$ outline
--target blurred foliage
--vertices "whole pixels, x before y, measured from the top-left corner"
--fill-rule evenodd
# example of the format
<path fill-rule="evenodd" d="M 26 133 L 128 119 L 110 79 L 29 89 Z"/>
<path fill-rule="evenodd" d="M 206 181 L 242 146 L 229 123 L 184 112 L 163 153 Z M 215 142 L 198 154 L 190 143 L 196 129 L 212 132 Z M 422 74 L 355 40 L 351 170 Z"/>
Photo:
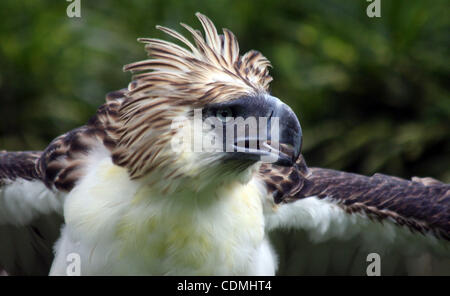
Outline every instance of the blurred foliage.
<path fill-rule="evenodd" d="M 293 107 L 300 119 L 304 132 L 304 153 L 309 165 L 327 167 L 367 174 L 379 172 L 407 177 L 415 175 L 435 177 L 450 183 L 450 120 L 449 1 L 442 0 L 381 1 L 382 18 L 368 18 L 366 12 L 367 2 L 362 0 L 256 1 L 237 0 L 193 1 L 158 0 L 128 1 L 81 1 L 82 18 L 67 18 L 66 13 L 67 1 L 3 0 L 0 11 L 0 149 L 13 150 L 42 149 L 56 136 L 85 123 L 103 101 L 107 92 L 125 87 L 131 75 L 122 72 L 122 65 L 146 58 L 142 45 L 136 42 L 137 37 L 169 38 L 154 28 L 157 23 L 181 30 L 179 21 L 200 28 L 193 14 L 198 10 L 209 16 L 219 28 L 227 27 L 237 35 L 242 51 L 258 49 L 272 61 L 272 93 Z"/>

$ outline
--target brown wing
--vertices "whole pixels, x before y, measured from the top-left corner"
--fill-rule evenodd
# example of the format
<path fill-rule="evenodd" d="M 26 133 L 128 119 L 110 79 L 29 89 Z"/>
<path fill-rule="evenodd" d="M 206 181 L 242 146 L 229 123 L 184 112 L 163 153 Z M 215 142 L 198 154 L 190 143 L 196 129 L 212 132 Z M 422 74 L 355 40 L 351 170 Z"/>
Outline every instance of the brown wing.
<path fill-rule="evenodd" d="M 81 176 L 85 173 L 88 151 L 98 145 L 111 149 L 116 145 L 112 138 L 115 130 L 113 124 L 122 100 L 127 90 L 123 89 L 107 95 L 106 103 L 99 108 L 95 116 L 84 126 L 73 130 L 57 138 L 42 152 L 0 152 L 0 274 L 4 272 L 13 275 L 48 275 L 53 258 L 53 246 L 60 234 L 60 229 L 63 222 L 61 196 L 72 189 Z M 30 181 L 27 185 L 23 180 Z"/>
<path fill-rule="evenodd" d="M 59 234 L 62 217 L 51 209 L 46 209 L 48 196 L 41 192 L 47 190 L 41 182 L 41 176 L 36 167 L 42 152 L 8 152 L 2 151 L 0 155 L 0 223 L 0 258 L 0 273 L 16 275 L 14 274 L 47 274 L 53 257 L 52 247 Z M 41 189 L 38 196 L 29 197 L 19 196 L 14 189 L 10 189 L 9 185 L 13 186 L 20 180 L 32 181 L 37 184 L 41 183 Z M 41 204 L 35 207 L 29 205 L 34 202 L 30 198 L 36 198 L 35 205 Z M 46 214 L 44 214 L 37 209 L 43 210 Z"/>
<path fill-rule="evenodd" d="M 76 182 L 85 172 L 84 170 L 87 164 L 87 156 L 89 151 L 96 146 L 103 146 L 109 149 L 115 148 L 115 142 L 113 136 L 115 129 L 114 124 L 118 115 L 118 111 L 121 105 L 122 99 L 125 97 L 127 90 L 123 89 L 108 94 L 106 98 L 106 103 L 99 108 L 96 113 L 85 126 L 73 130 L 57 138 L 46 148 L 41 157 L 38 164 L 38 169 L 46 185 L 50 188 L 55 188 L 61 191 L 70 191 L 74 186 Z"/>
<path fill-rule="evenodd" d="M 370 177 L 328 169 L 316 168 L 308 168 L 301 155 L 295 167 L 287 168 L 276 167 L 266 164 L 261 167 L 260 174 L 266 182 L 268 190 L 273 194 L 276 203 L 287 203 L 310 196 L 316 196 L 321 199 L 330 198 L 350 214 L 358 212 L 366 214 L 369 218 L 381 221 L 389 219 L 399 225 L 406 226 L 412 231 L 417 231 L 423 234 L 430 232 L 440 239 L 450 240 L 450 184 L 445 184 L 430 178 L 407 180 L 395 177 L 379 174 Z"/>
<path fill-rule="evenodd" d="M 37 151 L 21 152 L 12 152 L 0 151 L 0 186 L 7 183 L 15 180 L 18 178 L 22 178 L 26 180 L 40 179 L 39 173 L 36 169 L 36 164 L 40 157 L 42 153 Z"/>

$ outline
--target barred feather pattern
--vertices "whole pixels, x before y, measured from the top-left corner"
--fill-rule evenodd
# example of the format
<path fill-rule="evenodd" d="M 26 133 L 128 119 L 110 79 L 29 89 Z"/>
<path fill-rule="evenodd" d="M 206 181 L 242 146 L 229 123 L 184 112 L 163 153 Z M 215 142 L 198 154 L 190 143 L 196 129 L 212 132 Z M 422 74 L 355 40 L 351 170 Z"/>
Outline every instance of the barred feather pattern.
<path fill-rule="evenodd" d="M 109 93 L 106 97 L 106 103 L 99 107 L 95 115 L 91 118 L 87 124 L 83 126 L 70 131 L 54 139 L 42 153 L 36 164 L 36 171 L 39 177 L 45 184 L 49 188 L 55 188 L 62 191 L 70 191 L 81 177 L 85 175 L 87 167 L 89 163 L 89 155 L 94 150 L 99 148 L 107 151 L 111 151 L 117 146 L 114 138 L 116 134 L 118 110 L 125 98 L 127 90 L 123 89 Z"/>
<path fill-rule="evenodd" d="M 294 167 L 281 167 L 265 164 L 260 167 L 260 178 L 264 180 L 269 191 L 277 204 L 290 203 L 311 196 L 316 196 L 321 199 L 327 199 L 334 202 L 349 214 L 362 214 L 373 220 L 381 222 L 390 221 L 409 230 L 423 235 L 430 234 L 439 239 L 450 241 L 450 184 L 446 184 L 431 178 L 419 178 L 415 177 L 411 180 L 380 174 L 376 174 L 370 177 L 334 170 L 319 168 L 308 168 L 302 154 Z"/>

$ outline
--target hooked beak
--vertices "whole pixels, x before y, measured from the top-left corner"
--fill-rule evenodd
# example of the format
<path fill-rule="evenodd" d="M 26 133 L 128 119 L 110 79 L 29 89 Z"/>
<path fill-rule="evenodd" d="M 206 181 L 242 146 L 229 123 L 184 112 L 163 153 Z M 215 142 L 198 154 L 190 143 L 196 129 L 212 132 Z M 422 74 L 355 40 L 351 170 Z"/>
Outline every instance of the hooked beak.
<path fill-rule="evenodd" d="M 277 104 L 273 116 L 279 118 L 279 139 L 278 160 L 273 164 L 284 166 L 291 166 L 295 163 L 299 156 L 301 152 L 302 144 L 302 131 L 301 126 L 297 117 L 290 107 L 284 103 L 281 102 Z"/>
<path fill-rule="evenodd" d="M 256 120 L 257 129 L 257 133 L 253 133 L 249 132 L 249 126 L 245 126 L 245 131 L 240 133 L 233 133 L 234 137 L 232 141 L 224 136 L 224 147 L 230 148 L 231 143 L 232 152 L 227 153 L 226 159 L 232 159 L 256 161 L 261 161 L 282 166 L 293 166 L 301 153 L 302 141 L 302 130 L 299 121 L 297 117 L 290 107 L 275 97 L 265 94 L 260 96 L 250 97 L 243 97 L 229 102 L 214 104 L 213 109 L 218 110 L 222 110 L 225 108 L 232 111 L 234 118 L 241 118 L 243 122 L 251 123 L 250 117 L 258 119 L 265 118 L 264 120 Z M 237 120 L 233 120 L 231 124 L 236 124 Z M 251 146 L 252 141 L 255 145 Z M 236 130 L 234 126 L 231 127 Z"/>

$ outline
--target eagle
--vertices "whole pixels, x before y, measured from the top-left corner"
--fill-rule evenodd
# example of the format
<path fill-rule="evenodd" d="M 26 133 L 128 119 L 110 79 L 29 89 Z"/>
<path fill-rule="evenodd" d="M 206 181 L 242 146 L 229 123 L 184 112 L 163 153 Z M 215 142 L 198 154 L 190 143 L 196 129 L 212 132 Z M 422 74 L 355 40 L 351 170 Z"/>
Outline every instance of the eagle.
<path fill-rule="evenodd" d="M 328 169 L 308 167 L 302 154 L 302 129 L 296 114 L 269 91 L 271 63 L 260 52 L 253 50 L 241 54 L 236 36 L 226 28 L 220 34 L 210 19 L 197 12 L 203 32 L 181 23 L 190 34 L 193 42 L 178 32 L 162 26 L 156 27 L 175 39 L 178 44 L 160 39 L 140 38 L 150 58 L 127 65 L 123 69 L 134 73 L 128 88 L 108 93 L 105 102 L 87 124 L 55 138 L 44 151 L 0 152 L 0 272 L 9 275 L 67 275 L 77 268 L 80 275 L 257 275 L 296 274 L 366 274 L 369 254 L 377 254 L 381 260 L 381 274 L 448 274 L 450 265 L 450 185 L 431 178 L 414 178 L 410 180 L 379 174 L 370 177 Z M 221 135 L 217 141 L 222 150 L 191 150 L 191 141 L 182 142 L 182 149 L 174 149 L 174 139 L 182 139 L 193 130 L 203 136 L 217 134 L 227 127 L 230 118 L 265 118 L 266 122 L 258 122 L 256 135 L 246 128 L 243 133 Z M 215 118 L 219 129 L 195 125 L 195 113 L 202 119 Z M 191 123 L 188 128 L 177 126 L 177 122 Z M 269 124 L 277 127 L 277 132 L 270 133 Z M 78 265 L 73 267 L 73 258 L 78 258 Z"/>

